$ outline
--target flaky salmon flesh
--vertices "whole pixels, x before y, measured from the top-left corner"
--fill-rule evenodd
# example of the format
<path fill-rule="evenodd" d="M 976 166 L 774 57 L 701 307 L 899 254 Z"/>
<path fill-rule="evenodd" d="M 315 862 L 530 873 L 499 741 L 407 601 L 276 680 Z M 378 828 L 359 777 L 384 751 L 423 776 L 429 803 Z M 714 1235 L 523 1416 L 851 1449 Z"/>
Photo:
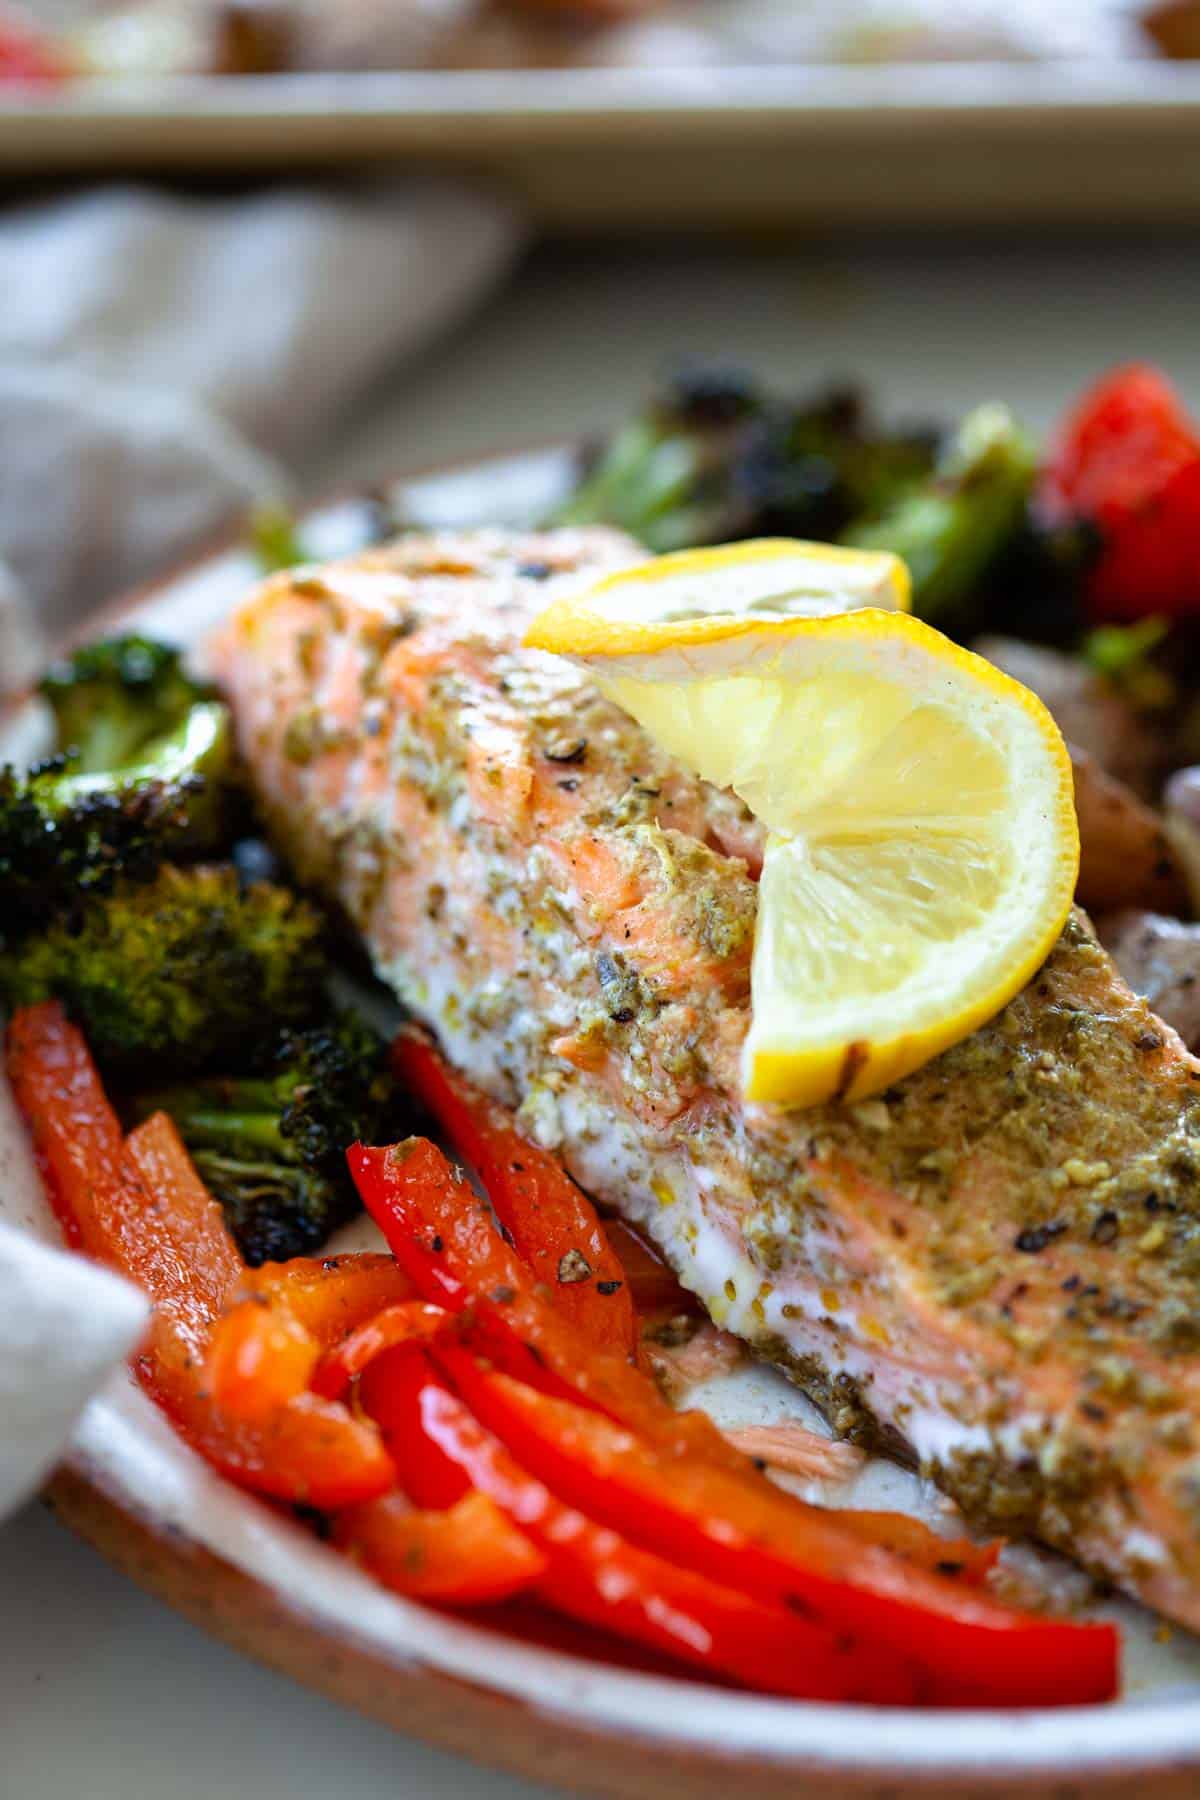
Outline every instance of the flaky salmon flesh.
<path fill-rule="evenodd" d="M 1126 987 L 1078 913 L 1036 979 L 988 1025 L 875 1100 L 789 1114 L 746 1105 L 739 1089 L 762 834 L 740 801 L 689 776 L 568 662 L 520 648 L 529 621 L 559 591 L 643 556 L 627 538 L 594 530 L 412 537 L 343 562 L 276 575 L 254 592 L 212 645 L 212 659 L 234 707 L 242 749 L 269 825 L 302 880 L 326 893 L 357 928 L 381 978 L 437 1035 L 452 1061 L 518 1113 L 524 1131 L 561 1155 L 584 1188 L 646 1229 L 716 1320 L 786 1371 L 819 1403 L 839 1435 L 912 1454 L 976 1522 L 1058 1546 L 1171 1616 L 1200 1628 L 1200 1065 Z"/>

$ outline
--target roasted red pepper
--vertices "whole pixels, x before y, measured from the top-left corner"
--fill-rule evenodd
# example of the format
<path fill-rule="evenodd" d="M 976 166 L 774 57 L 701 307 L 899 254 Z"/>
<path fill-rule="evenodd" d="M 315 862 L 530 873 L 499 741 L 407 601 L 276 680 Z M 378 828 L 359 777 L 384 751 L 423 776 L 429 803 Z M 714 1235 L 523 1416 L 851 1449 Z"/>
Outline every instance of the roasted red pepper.
<path fill-rule="evenodd" d="M 857 1537 L 932 1573 L 953 1578 L 969 1585 L 981 1585 L 995 1566 L 1004 1544 L 1000 1539 L 978 1545 L 967 1539 L 941 1537 L 915 1518 L 894 1512 L 839 1507 L 836 1516 L 837 1524 Z"/>
<path fill-rule="evenodd" d="M 15 1096 L 29 1126 L 52 1205 L 77 1245 L 142 1286 L 155 1303 L 150 1335 L 134 1363 L 140 1380 L 195 1447 L 234 1481 L 278 1498 L 331 1508 L 371 1498 L 394 1484 L 394 1470 L 377 1430 L 330 1402 L 305 1393 L 257 1424 L 236 1420 L 216 1405 L 204 1387 L 204 1358 L 212 1322 L 225 1294 L 245 1276 L 244 1266 L 225 1228 L 219 1208 L 203 1187 L 171 1121 L 159 1113 L 137 1129 L 125 1143 L 83 1038 L 53 1001 L 15 1013 L 8 1029 L 7 1062 Z"/>
<path fill-rule="evenodd" d="M 905 1658 L 856 1641 L 852 1632 L 825 1630 L 777 1606 L 751 1598 L 645 1550 L 556 1498 L 545 1485 L 526 1472 L 434 1372 L 422 1352 L 392 1351 L 372 1365 L 362 1384 L 362 1399 L 378 1419 L 403 1466 L 405 1487 L 420 1504 L 442 1505 L 462 1478 L 488 1497 L 537 1545 L 548 1561 L 536 1589 L 542 1599 L 568 1616 L 662 1651 L 708 1672 L 765 1692 L 820 1699 L 906 1705 L 921 1697 L 920 1675 Z M 405 1379 L 392 1379 L 398 1362 Z"/>
<path fill-rule="evenodd" d="M 267 1263 L 243 1273 L 236 1297 L 255 1295 L 286 1306 L 293 1317 L 314 1337 L 324 1351 L 388 1306 L 415 1298 L 413 1286 L 390 1254 L 369 1252 L 353 1252 L 327 1257 L 297 1257 L 282 1263 Z"/>
<path fill-rule="evenodd" d="M 428 1037 L 410 1026 L 401 1031 L 393 1046 L 393 1069 L 429 1110 L 458 1153 L 475 1169 L 500 1221 L 518 1253 L 554 1296 L 556 1305 L 582 1334 L 599 1346 L 631 1354 L 637 1341 L 634 1310 L 625 1274 L 593 1206 L 556 1159 L 521 1135 L 504 1109 L 450 1068 Z"/>
<path fill-rule="evenodd" d="M 339 1514 L 334 1524 L 335 1543 L 357 1557 L 383 1585 L 409 1597 L 446 1605 L 474 1605 L 506 1599 L 531 1587 L 546 1571 L 547 1558 L 485 1494 L 471 1491 L 446 1511 L 415 1510 L 400 1494 L 391 1494 Z"/>
<path fill-rule="evenodd" d="M 386 1308 L 349 1335 L 327 1352 L 312 1375 L 311 1384 L 313 1391 L 331 1399 L 341 1399 L 352 1381 L 361 1374 L 374 1359 L 388 1350 L 403 1345 L 430 1344 L 456 1330 L 455 1318 L 442 1308 L 428 1303 L 409 1301 Z"/>
<path fill-rule="evenodd" d="M 339 1399 L 352 1374 L 337 1377 L 338 1362 L 330 1362 L 323 1375 L 317 1368 L 323 1357 L 345 1360 L 344 1347 L 352 1344 L 360 1365 L 373 1352 L 356 1340 L 381 1316 L 421 1304 L 407 1299 L 413 1289 L 392 1257 L 360 1252 L 326 1259 L 300 1258 L 247 1271 L 213 1329 L 208 1354 L 208 1374 L 214 1398 L 238 1418 L 258 1418 L 288 1398 L 309 1388 L 329 1399 Z"/>
<path fill-rule="evenodd" d="M 837 1513 L 806 1506 L 765 1483 L 755 1488 L 695 1458 L 671 1458 L 595 1412 L 552 1399 L 481 1365 L 469 1352 L 445 1345 L 435 1353 L 477 1418 L 561 1499 L 675 1562 L 768 1600 L 798 1608 L 832 1628 L 844 1628 L 917 1661 L 928 1678 L 926 1697 L 934 1704 L 1006 1706 L 1079 1704 L 1109 1699 L 1116 1693 L 1118 1638 L 1112 1626 L 1063 1622 L 1010 1611 L 975 1590 L 902 1561 L 839 1524 Z"/>
<path fill-rule="evenodd" d="M 558 1312 L 526 1266 L 495 1230 L 489 1210 L 429 1140 L 412 1139 L 388 1149 L 354 1146 L 349 1154 L 350 1168 L 365 1204 L 407 1274 L 424 1297 L 457 1311 L 473 1308 L 475 1335 L 509 1371 L 549 1391 L 584 1400 L 646 1436 L 670 1454 L 695 1453 L 757 1482 L 761 1481 L 751 1462 L 728 1444 L 707 1416 L 697 1411 L 677 1412 L 665 1402 L 652 1381 L 623 1357 L 599 1351 Z"/>
<path fill-rule="evenodd" d="M 272 1411 L 307 1390 L 322 1353 L 316 1340 L 284 1306 L 272 1306 L 266 1299 L 246 1299 L 235 1305 L 215 1321 L 207 1354 L 207 1382 L 214 1401 L 238 1420 L 266 1419 Z"/>
<path fill-rule="evenodd" d="M 1087 392 L 1067 420 L 1040 485 L 1039 505 L 1051 524 L 1087 521 L 1099 535 L 1098 555 L 1087 576 L 1086 596 L 1090 613 L 1098 620 L 1133 620 L 1153 614 L 1176 616 L 1200 612 L 1200 436 L 1164 374 L 1151 366 L 1133 365 L 1115 370 Z"/>

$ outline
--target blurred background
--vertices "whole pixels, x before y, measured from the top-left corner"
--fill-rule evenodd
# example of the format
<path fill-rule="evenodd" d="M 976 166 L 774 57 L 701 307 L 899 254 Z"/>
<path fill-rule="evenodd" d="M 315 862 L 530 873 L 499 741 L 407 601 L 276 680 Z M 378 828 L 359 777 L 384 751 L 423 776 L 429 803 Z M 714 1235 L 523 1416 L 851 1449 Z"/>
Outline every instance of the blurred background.
<path fill-rule="evenodd" d="M 762 530 L 851 535 L 902 524 L 923 564 L 924 610 L 961 634 L 1004 629 L 1077 650 L 1093 620 L 1078 613 L 1086 534 L 1060 533 L 1035 504 L 1079 396 L 1115 365 L 1154 364 L 1172 384 L 1171 443 L 1200 461 L 1188 415 L 1200 392 L 1200 0 L 661 0 L 31 0 L 0 4 L 0 693 L 20 691 L 53 645 L 126 592 L 232 532 L 262 568 L 304 553 L 304 505 L 334 488 L 368 494 L 382 530 L 420 514 L 419 471 L 460 466 L 450 511 L 471 518 L 474 460 L 552 443 L 564 454 L 518 467 L 506 516 L 615 517 L 657 548 Z M 6 1797 L 191 1800 L 236 1788 L 265 1796 L 533 1794 L 519 1783 L 463 1769 L 252 1669 L 142 1597 L 33 1507 L 0 1532 L 0 1716 Z M 1088 646 L 1128 682 L 1163 645 L 1153 630 Z M 1125 626 L 1180 603 L 1169 571 L 1132 611 L 1110 592 L 1107 612 Z"/>
<path fill-rule="evenodd" d="M 345 0 L 340 5 L 314 0 L 27 0 L 13 27 L 30 38 L 25 75 L 85 79 L 118 75 L 150 79 L 173 74 L 256 75 L 303 71 L 567 67 L 814 63 L 850 63 L 1182 57 L 1197 54 L 1195 9 L 1183 0 L 1062 0 L 1053 6 L 1027 0 L 1001 5 L 984 0 L 848 0 L 837 6 L 817 0 Z"/>

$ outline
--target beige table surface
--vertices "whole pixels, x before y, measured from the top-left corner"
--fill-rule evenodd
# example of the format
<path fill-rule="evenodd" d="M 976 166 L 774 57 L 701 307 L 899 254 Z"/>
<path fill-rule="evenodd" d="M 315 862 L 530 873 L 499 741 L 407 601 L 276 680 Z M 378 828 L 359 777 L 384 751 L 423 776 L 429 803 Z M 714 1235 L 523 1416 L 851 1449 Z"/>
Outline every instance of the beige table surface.
<path fill-rule="evenodd" d="M 424 466 L 516 442 L 544 441 L 613 420 L 671 359 L 690 353 L 744 362 L 796 387 L 836 375 L 860 374 L 888 407 L 904 414 L 952 413 L 984 398 L 1003 397 L 1044 428 L 1081 384 L 1109 363 L 1137 356 L 1161 360 L 1200 404 L 1200 242 L 1145 242 L 1114 246 L 1022 244 L 727 249 L 655 245 L 536 253 L 482 318 L 370 399 L 302 478 L 315 488 Z M 409 1800 L 409 1796 L 509 1800 L 542 1792 L 399 1739 L 250 1665 L 136 1592 L 34 1507 L 0 1529 L 0 1800 Z"/>

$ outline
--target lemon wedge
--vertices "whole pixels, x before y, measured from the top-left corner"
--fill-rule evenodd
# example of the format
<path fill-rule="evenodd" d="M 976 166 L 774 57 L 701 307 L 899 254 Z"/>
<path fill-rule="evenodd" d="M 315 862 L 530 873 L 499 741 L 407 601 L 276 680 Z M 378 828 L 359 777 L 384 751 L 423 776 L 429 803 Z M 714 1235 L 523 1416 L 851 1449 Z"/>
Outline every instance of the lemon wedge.
<path fill-rule="evenodd" d="M 678 761 L 714 785 L 735 790 L 767 828 L 751 978 L 751 1022 L 742 1055 L 746 1099 L 786 1106 L 865 1099 L 972 1032 L 1006 1004 L 1046 959 L 1073 900 L 1079 853 L 1069 755 L 1049 712 L 1026 688 L 901 610 L 907 583 L 876 556 L 817 546 L 759 544 L 672 556 L 627 570 L 548 608 L 527 633 L 527 645 L 572 657 Z"/>
<path fill-rule="evenodd" d="M 539 648 L 575 657 L 622 654 L 661 647 L 675 648 L 753 632 L 760 621 L 825 616 L 859 607 L 910 610 L 911 583 L 906 565 L 895 555 L 790 539 L 762 539 L 705 549 L 670 553 L 611 575 L 583 591 L 566 595 L 541 613 L 527 642 Z"/>

